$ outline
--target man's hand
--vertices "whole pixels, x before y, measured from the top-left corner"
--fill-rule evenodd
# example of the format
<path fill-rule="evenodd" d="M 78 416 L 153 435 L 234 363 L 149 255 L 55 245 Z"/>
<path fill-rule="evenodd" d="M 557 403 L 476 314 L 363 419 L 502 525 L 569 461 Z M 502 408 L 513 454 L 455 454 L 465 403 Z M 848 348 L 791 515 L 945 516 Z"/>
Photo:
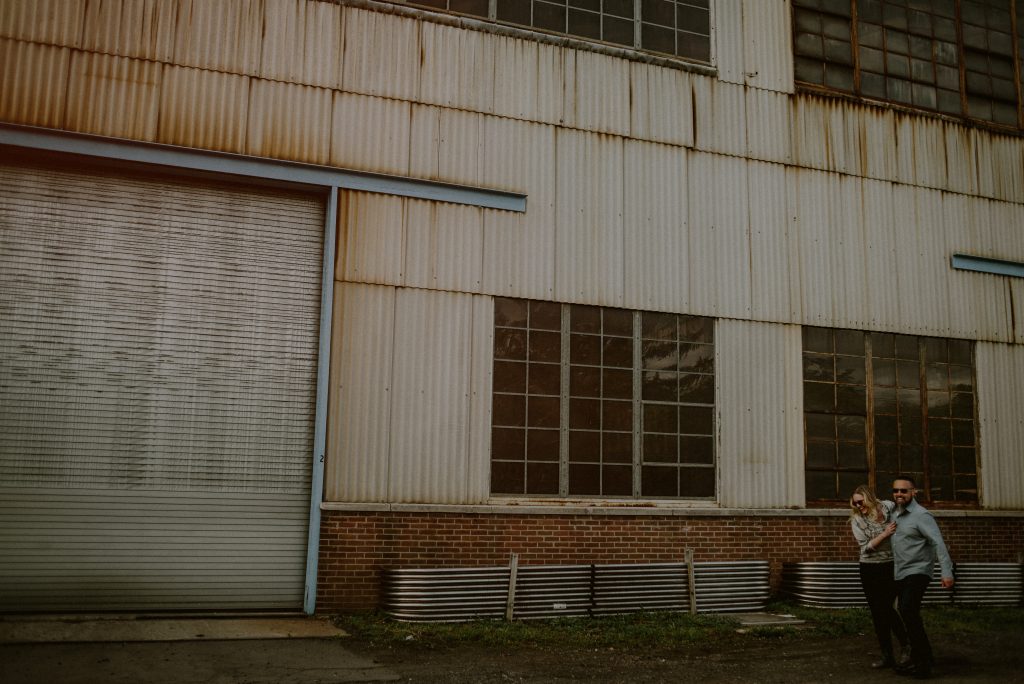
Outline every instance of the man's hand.
<path fill-rule="evenodd" d="M 942 588 L 947 589 L 951 589 L 954 585 L 954 579 L 951 577 L 943 577 L 941 580 L 941 584 Z"/>

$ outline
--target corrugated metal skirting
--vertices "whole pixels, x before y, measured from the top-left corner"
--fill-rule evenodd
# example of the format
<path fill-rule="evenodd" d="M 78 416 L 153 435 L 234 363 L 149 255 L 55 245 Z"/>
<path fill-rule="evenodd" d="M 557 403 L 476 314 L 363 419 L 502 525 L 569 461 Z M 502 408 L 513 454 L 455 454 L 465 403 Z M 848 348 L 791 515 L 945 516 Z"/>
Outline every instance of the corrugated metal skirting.
<path fill-rule="evenodd" d="M 688 573 L 685 563 L 521 566 L 517 570 L 512 617 L 522 619 L 605 615 L 658 610 L 689 611 Z M 391 569 L 384 571 L 384 609 L 396 619 L 411 621 L 455 621 L 502 618 L 506 614 L 511 570 L 507 567 Z M 767 561 L 747 561 L 694 563 L 694 577 L 697 611 L 703 613 L 763 611 L 769 596 L 769 565 Z"/>

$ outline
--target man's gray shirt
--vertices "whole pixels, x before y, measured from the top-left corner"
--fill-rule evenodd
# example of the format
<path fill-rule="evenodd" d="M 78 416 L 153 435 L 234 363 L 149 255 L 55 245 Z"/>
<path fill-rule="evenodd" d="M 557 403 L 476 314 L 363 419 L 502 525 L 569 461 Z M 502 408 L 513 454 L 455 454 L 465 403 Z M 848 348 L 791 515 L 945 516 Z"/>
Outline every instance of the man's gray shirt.
<path fill-rule="evenodd" d="M 895 579 L 902 579 L 910 575 L 921 574 L 931 578 L 935 560 L 939 561 L 944 579 L 953 577 L 952 562 L 939 529 L 932 515 L 914 499 L 904 507 L 897 507 L 895 520 L 897 527 L 892 539 L 892 546 L 894 559 Z"/>

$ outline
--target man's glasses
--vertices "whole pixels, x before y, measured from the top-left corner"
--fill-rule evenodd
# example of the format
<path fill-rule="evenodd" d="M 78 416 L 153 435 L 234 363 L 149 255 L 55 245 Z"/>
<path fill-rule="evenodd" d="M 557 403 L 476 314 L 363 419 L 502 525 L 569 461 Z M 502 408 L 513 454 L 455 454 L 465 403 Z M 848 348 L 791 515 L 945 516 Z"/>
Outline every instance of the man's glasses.
<path fill-rule="evenodd" d="M 912 490 L 905 488 L 893 488 L 891 493 L 908 493 Z"/>

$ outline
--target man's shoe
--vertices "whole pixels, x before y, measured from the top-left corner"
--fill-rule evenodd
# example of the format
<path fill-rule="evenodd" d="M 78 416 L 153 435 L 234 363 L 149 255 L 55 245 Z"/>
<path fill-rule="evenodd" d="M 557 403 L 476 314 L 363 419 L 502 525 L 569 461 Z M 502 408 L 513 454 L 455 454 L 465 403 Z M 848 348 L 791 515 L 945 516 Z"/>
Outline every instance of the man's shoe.
<path fill-rule="evenodd" d="M 881 669 L 897 667 L 895 661 L 890 658 L 884 658 L 874 662 L 872 662 L 870 667 L 874 669 Z"/>
<path fill-rule="evenodd" d="M 912 662 L 911 660 L 910 647 L 905 645 L 901 650 L 900 656 L 897 661 L 897 666 L 910 666 Z"/>

